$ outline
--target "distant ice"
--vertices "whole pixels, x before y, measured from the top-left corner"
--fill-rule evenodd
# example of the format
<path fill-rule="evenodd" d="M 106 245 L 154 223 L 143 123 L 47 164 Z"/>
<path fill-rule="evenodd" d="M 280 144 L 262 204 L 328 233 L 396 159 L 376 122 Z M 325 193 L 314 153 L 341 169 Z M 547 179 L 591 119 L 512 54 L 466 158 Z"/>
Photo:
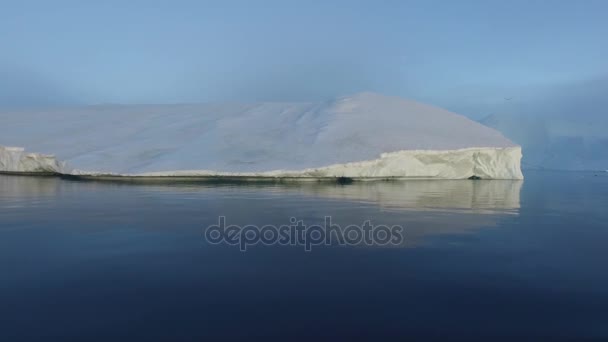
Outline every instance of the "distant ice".
<path fill-rule="evenodd" d="M 219 174 L 293 176 L 414 177 L 465 178 L 477 173 L 487 178 L 522 178 L 519 168 L 521 149 L 495 130 L 443 109 L 399 98 L 369 93 L 362 93 L 322 103 L 185 104 L 173 105 L 96 106 L 57 110 L 13 111 L 0 113 L 0 145 L 18 145 L 37 153 L 53 154 L 59 160 L 67 162 L 64 172 L 162 175 Z"/>

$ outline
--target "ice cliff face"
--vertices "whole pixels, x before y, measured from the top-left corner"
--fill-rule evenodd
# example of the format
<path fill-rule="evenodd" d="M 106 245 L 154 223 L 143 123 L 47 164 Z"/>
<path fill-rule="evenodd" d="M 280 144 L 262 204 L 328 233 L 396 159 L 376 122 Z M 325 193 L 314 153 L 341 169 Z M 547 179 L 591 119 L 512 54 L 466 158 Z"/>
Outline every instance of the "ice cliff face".
<path fill-rule="evenodd" d="M 61 173 L 68 172 L 64 163 L 60 162 L 52 155 L 46 155 L 35 153 L 25 153 L 24 148 L 14 147 L 4 147 L 0 146 L 0 171 L 9 172 L 40 172 Z"/>
<path fill-rule="evenodd" d="M 0 143 L 24 146 L 33 151 L 54 154 L 76 169 L 102 173 L 170 175 L 216 175 L 220 174 L 288 176 L 407 177 L 449 178 L 467 178 L 474 175 L 484 178 L 521 179 L 519 164 L 522 150 L 498 132 L 459 115 L 434 107 L 398 98 L 369 93 L 363 93 L 323 103 L 196 104 L 192 105 L 118 106 L 99 106 L 48 111 L 29 111 L 0 113 Z"/>
<path fill-rule="evenodd" d="M 264 172 L 219 172 L 211 170 L 187 170 L 167 172 L 151 172 L 138 174 L 144 176 L 212 176 L 216 175 L 225 176 L 274 177 L 310 177 L 314 178 L 329 177 L 374 178 L 464 179 L 475 176 L 485 179 L 524 179 L 520 169 L 521 147 L 508 147 L 506 148 L 473 148 L 454 150 L 407 150 L 382 154 L 380 158 L 373 160 L 331 165 L 326 167 L 297 170 L 276 170 Z"/>

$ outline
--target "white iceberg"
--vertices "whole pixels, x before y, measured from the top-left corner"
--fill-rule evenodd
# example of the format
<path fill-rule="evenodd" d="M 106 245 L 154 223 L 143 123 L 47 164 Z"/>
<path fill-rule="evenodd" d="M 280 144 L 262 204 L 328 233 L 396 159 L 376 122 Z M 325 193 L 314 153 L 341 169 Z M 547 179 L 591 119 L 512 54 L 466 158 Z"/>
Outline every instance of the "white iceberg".
<path fill-rule="evenodd" d="M 51 153 L 70 167 L 46 155 L 41 155 L 39 164 L 16 161 L 6 149 L 0 149 L 0 170 L 35 172 L 52 164 L 55 172 L 92 175 L 107 174 L 141 176 L 258 176 L 281 177 L 422 178 L 458 179 L 474 176 L 486 179 L 523 179 L 520 168 L 521 148 L 495 130 L 443 109 L 407 100 L 370 93 L 363 93 L 322 103 L 188 104 L 172 105 L 112 105 L 50 110 L 36 110 L 0 113 L 0 144 L 18 145 L 39 153 Z"/>
<path fill-rule="evenodd" d="M 59 161 L 52 155 L 48 155 L 36 153 L 26 153 L 23 147 L 6 147 L 0 146 L 0 171 L 6 172 L 25 173 L 61 173 L 66 172 L 66 168 L 65 163 Z"/>

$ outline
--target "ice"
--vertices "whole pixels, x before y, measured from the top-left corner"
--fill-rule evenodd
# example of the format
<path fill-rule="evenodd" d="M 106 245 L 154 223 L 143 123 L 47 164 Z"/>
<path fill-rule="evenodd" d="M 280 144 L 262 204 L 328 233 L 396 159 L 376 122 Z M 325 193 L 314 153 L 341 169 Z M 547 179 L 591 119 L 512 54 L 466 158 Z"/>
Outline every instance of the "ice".
<path fill-rule="evenodd" d="M 143 105 L 120 106 L 113 105 L 47 110 L 15 111 L 0 113 L 0 144 L 23 146 L 38 153 L 51 153 L 70 165 L 62 167 L 65 172 L 85 174 L 176 175 L 244 175 L 330 177 L 336 176 L 359 177 L 398 177 L 465 178 L 475 175 L 485 178 L 522 179 L 520 168 L 521 149 L 496 131 L 466 118 L 439 108 L 399 98 L 370 93 L 362 93 L 321 103 L 290 103 Z"/>
<path fill-rule="evenodd" d="M 0 146 L 0 171 L 9 172 L 39 172 L 62 173 L 69 172 L 64 163 L 60 162 L 52 155 L 47 155 L 36 153 L 25 153 L 25 149 L 18 147 L 4 147 Z"/>

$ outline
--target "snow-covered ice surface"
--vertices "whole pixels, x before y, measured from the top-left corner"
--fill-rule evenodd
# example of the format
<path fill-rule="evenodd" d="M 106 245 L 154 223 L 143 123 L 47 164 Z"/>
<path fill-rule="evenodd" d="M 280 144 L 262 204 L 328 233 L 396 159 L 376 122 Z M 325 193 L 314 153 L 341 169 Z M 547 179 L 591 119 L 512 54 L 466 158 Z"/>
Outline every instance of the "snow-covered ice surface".
<path fill-rule="evenodd" d="M 155 176 L 224 175 L 314 177 L 388 177 L 467 178 L 474 175 L 484 178 L 521 179 L 520 163 L 521 149 L 496 131 L 459 115 L 431 106 L 398 98 L 369 93 L 362 93 L 322 103 L 190 104 L 168 105 L 112 105 L 50 110 L 13 111 L 0 113 L 0 146 L 23 146 L 29 151 L 55 155 L 58 160 L 67 162 L 67 166 L 55 161 L 59 172 L 79 174 L 110 174 Z M 7 149 L 0 149 L 0 170 L 13 171 L 15 165 L 10 165 Z M 31 171 L 41 166 L 30 165 Z M 46 161 L 52 156 L 43 156 Z"/>

